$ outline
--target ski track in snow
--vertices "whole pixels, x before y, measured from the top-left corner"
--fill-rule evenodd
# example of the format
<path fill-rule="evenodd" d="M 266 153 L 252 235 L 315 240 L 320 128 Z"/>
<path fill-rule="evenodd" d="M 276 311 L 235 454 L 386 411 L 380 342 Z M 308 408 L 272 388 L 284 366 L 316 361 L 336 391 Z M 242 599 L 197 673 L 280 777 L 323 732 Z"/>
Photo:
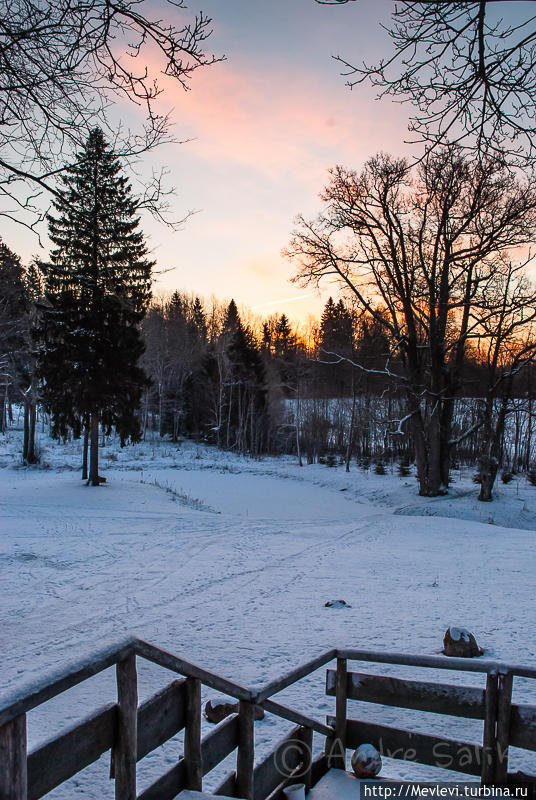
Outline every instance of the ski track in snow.
<path fill-rule="evenodd" d="M 446 626 L 456 622 L 472 630 L 490 658 L 535 663 L 533 577 L 536 570 L 533 523 L 536 516 L 536 489 L 500 486 L 498 503 L 475 506 L 475 488 L 460 479 L 454 497 L 432 503 L 416 496 L 414 482 L 316 466 L 299 469 L 287 459 L 251 462 L 206 448 L 162 446 L 127 448 L 110 459 L 106 485 L 95 490 L 84 486 L 72 468 L 78 461 L 77 445 L 65 448 L 46 442 L 51 470 L 12 470 L 18 438 L 12 433 L 1 455 L 4 468 L 0 469 L 0 573 L 2 666 L 0 692 L 4 694 L 132 632 L 175 653 L 247 685 L 259 685 L 332 646 L 424 653 L 438 653 Z M 111 669 L 28 714 L 31 746 L 116 696 Z M 479 741 L 482 723 L 356 704 L 360 714 L 377 721 Z M 61 800 L 76 796 L 97 800 L 114 795 L 105 757 L 49 796 Z M 282 694 L 281 700 L 321 719 L 333 709 L 332 699 L 323 697 L 324 669 Z M 139 770 L 143 787 L 172 764 L 182 745 L 179 737 L 142 761 Z M 260 755 L 290 727 L 267 714 L 256 730 Z M 171 673 L 140 663 L 140 696 L 147 697 L 171 679 Z M 536 693 L 530 681 L 516 681 L 516 698 L 535 703 Z M 447 681 L 481 685 L 481 676 L 452 673 Z M 360 669 L 410 676 L 410 669 L 356 665 Z M 411 776 L 413 768 L 389 762 L 383 772 Z M 324 602 L 341 598 L 352 608 L 327 609 Z M 536 758 L 524 758 L 524 769 L 536 770 Z M 445 674 L 423 671 L 422 677 L 445 679 Z"/>

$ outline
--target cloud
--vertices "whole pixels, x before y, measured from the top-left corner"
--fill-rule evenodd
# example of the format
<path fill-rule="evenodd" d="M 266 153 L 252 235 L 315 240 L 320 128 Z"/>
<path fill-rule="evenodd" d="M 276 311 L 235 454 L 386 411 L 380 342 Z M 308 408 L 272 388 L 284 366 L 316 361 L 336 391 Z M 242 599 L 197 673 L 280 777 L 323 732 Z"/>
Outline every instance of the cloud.
<path fill-rule="evenodd" d="M 338 162 L 361 161 L 375 152 L 379 126 L 383 128 L 382 144 L 385 140 L 385 130 L 391 129 L 393 145 L 399 150 L 402 130 L 400 109 L 395 110 L 387 103 L 380 105 L 345 89 L 340 78 L 333 77 L 332 81 L 298 70 L 289 75 L 289 71 L 275 68 L 261 72 L 250 65 L 232 66 L 226 62 L 200 73 L 196 78 L 194 90 L 185 94 L 169 82 L 165 85 L 165 97 L 173 103 L 181 137 L 185 134 L 196 139 L 188 145 L 194 157 L 212 162 L 222 171 L 238 166 L 247 168 L 271 180 L 278 180 L 283 176 L 310 182 L 333 163 L 333 153 L 341 154 Z"/>

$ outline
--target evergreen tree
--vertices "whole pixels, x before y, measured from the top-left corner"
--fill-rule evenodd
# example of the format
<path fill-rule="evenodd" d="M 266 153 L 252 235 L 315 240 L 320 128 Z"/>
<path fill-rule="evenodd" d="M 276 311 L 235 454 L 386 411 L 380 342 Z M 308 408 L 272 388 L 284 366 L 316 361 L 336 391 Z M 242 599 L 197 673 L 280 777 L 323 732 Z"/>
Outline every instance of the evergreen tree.
<path fill-rule="evenodd" d="M 207 339 L 207 323 L 204 309 L 200 299 L 196 296 L 192 307 L 190 323 L 190 329 L 192 333 L 200 342 L 205 343 Z"/>
<path fill-rule="evenodd" d="M 114 424 L 123 442 L 129 437 L 136 439 L 139 435 L 136 413 L 147 378 L 138 361 L 144 350 L 139 327 L 151 297 L 151 271 L 153 264 L 147 257 L 147 251 L 136 213 L 136 204 L 127 179 L 122 175 L 120 163 L 107 143 L 101 130 L 96 128 L 90 134 L 84 151 L 79 154 L 75 164 L 65 172 L 59 199 L 54 202 L 56 213 L 48 218 L 51 241 L 55 246 L 48 263 L 44 264 L 46 308 L 43 315 L 40 369 L 44 383 L 43 401 L 52 414 L 55 435 L 65 435 L 70 426 L 78 436 L 83 426 L 90 428 L 90 485 L 98 485 L 98 443 L 99 421 L 107 431 Z"/>
<path fill-rule="evenodd" d="M 329 394 L 347 394 L 350 389 L 352 372 L 349 364 L 342 359 L 351 357 L 353 351 L 354 323 L 351 312 L 347 309 L 342 299 L 336 304 L 330 296 L 322 313 L 320 328 L 320 360 L 324 362 L 324 366 L 320 372 L 325 391 Z"/>
<path fill-rule="evenodd" d="M 0 239 L 0 384 L 1 388 L 0 409 L 0 432 L 4 432 L 7 423 L 6 416 L 8 405 L 11 406 L 13 388 L 24 389 L 20 386 L 21 376 L 25 369 L 27 344 L 26 335 L 27 300 L 24 281 L 24 271 L 19 257 L 6 245 Z"/>

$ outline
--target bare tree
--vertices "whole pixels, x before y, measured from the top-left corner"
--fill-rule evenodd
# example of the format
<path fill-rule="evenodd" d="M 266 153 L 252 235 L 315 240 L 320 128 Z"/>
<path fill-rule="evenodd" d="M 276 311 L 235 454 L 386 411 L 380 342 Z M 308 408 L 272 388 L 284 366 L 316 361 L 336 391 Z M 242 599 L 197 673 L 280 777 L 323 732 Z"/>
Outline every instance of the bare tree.
<path fill-rule="evenodd" d="M 55 192 L 54 179 L 85 140 L 90 129 L 100 125 L 115 143 L 114 149 L 123 160 L 141 153 L 170 138 L 170 119 L 158 110 L 156 102 L 161 90 L 157 80 L 158 71 L 174 79 L 186 89 L 193 71 L 216 60 L 204 52 L 205 41 L 210 34 L 210 20 L 201 14 L 190 21 L 178 25 L 165 21 L 185 8 L 183 0 L 168 0 L 161 19 L 148 16 L 154 12 L 144 0 L 86 0 L 2 0 L 0 19 L 0 191 L 4 201 L 0 205 L 0 214 L 32 228 L 42 219 L 43 211 L 39 198 L 42 192 Z M 145 123 L 139 131 L 118 131 L 108 117 L 113 102 L 128 100 L 144 112 Z M 141 203 L 157 214 L 162 196 L 161 176 L 156 174 Z"/>
<path fill-rule="evenodd" d="M 514 399 L 516 380 L 521 372 L 532 365 L 536 351 L 536 334 L 534 327 L 536 316 L 536 289 L 525 276 L 523 263 L 515 264 L 506 261 L 495 273 L 482 295 L 481 302 L 471 311 L 480 334 L 477 341 L 479 356 L 487 371 L 487 384 L 485 397 L 480 401 L 482 425 L 479 464 L 480 493 L 479 500 L 490 501 L 500 461 L 507 416 L 515 410 Z"/>
<path fill-rule="evenodd" d="M 514 6 L 511 0 L 424 0 L 420 2 L 408 1 L 394 4 L 391 24 L 388 30 L 394 49 L 375 64 L 356 63 L 337 55 L 337 60 L 342 64 L 350 86 L 369 81 L 380 90 L 380 96 L 391 95 L 416 105 L 410 126 L 417 139 L 429 143 L 453 141 L 481 150 L 507 148 L 511 156 L 531 160 L 536 154 L 535 126 L 536 108 L 536 29 L 534 11 L 530 1 Z M 343 4 L 354 0 L 316 1 L 325 4 Z"/>
<path fill-rule="evenodd" d="M 433 496 L 447 490 L 454 402 L 461 389 L 461 371 L 469 338 L 476 335 L 478 324 L 470 314 L 495 274 L 501 254 L 531 241 L 536 230 L 536 192 L 529 181 L 518 182 L 497 158 L 470 160 L 455 146 L 428 153 L 422 163 L 410 167 L 406 161 L 383 155 L 371 159 L 361 174 L 338 167 L 332 170 L 332 179 L 322 196 L 326 206 L 324 213 L 311 223 L 301 218 L 286 255 L 299 264 L 296 280 L 308 284 L 333 279 L 350 292 L 390 340 L 391 352 L 383 369 L 373 370 L 404 390 L 407 408 L 394 433 L 402 434 L 407 423 L 412 429 L 421 495 Z"/>

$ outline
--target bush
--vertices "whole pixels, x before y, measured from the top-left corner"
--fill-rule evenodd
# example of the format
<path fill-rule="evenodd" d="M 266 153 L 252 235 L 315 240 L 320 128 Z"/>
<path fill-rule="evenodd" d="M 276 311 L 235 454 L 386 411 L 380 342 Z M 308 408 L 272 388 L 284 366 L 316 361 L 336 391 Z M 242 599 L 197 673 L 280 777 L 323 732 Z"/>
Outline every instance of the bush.
<path fill-rule="evenodd" d="M 400 477 L 407 477 L 411 475 L 411 468 L 409 464 L 405 461 L 403 461 L 399 463 L 398 468 L 398 473 Z"/>
<path fill-rule="evenodd" d="M 382 462 L 377 462 L 374 467 L 374 471 L 376 475 L 385 475 L 386 471 L 385 467 Z"/>
<path fill-rule="evenodd" d="M 509 471 L 503 471 L 501 475 L 501 480 L 503 484 L 507 484 L 511 482 L 513 479 L 513 473 Z"/>
<path fill-rule="evenodd" d="M 531 485 L 536 486 L 536 469 L 534 468 L 530 468 L 527 474 L 527 479 Z"/>

